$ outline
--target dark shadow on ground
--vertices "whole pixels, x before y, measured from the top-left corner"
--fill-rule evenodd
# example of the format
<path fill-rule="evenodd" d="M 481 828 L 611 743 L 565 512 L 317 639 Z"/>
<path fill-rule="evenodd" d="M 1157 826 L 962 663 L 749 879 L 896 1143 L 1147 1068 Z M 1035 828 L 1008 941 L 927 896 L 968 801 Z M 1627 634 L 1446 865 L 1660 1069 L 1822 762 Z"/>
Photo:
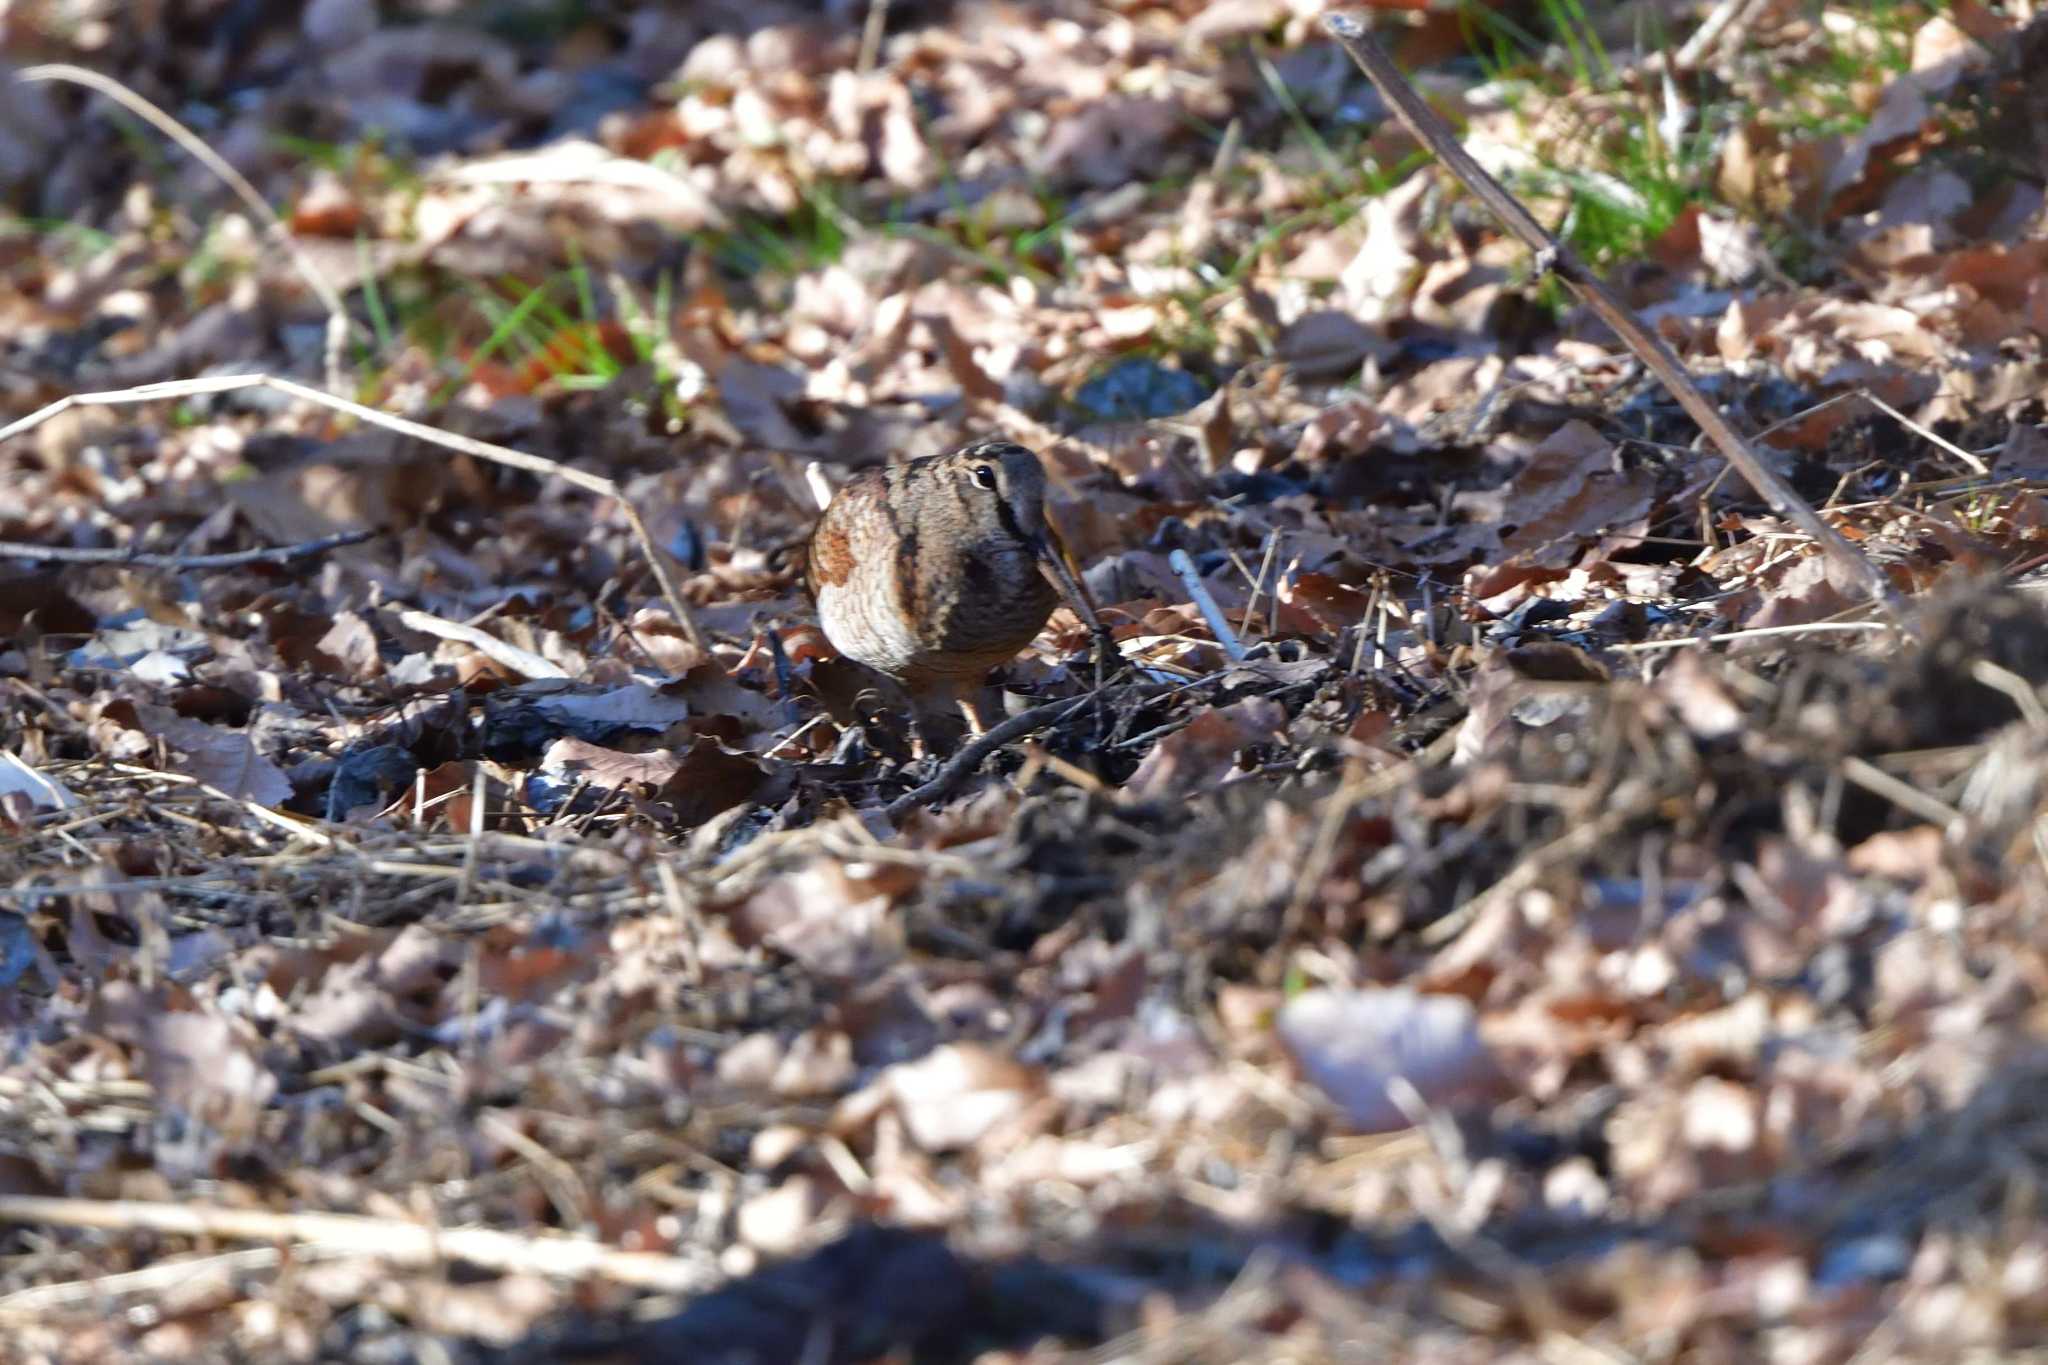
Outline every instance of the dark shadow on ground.
<path fill-rule="evenodd" d="M 1623 1287 L 1668 1253 L 1716 1278 L 1758 1252 L 1804 1260 L 1810 1273 L 1810 1312 L 1847 1332 L 1874 1329 L 1919 1245 L 1930 1233 L 1994 1242 L 2008 1210 L 2010 1175 L 1970 1156 L 1999 1145 L 2030 1170 L 2048 1169 L 2048 1130 L 2028 1121 L 2048 1094 L 2048 1056 L 2013 1057 L 1964 1106 L 1738 1186 L 1707 1187 L 1653 1221 L 1530 1210 L 1491 1219 L 1468 1234 L 1418 1221 L 1373 1230 L 1318 1211 L 1290 1210 L 1265 1227 L 1238 1227 L 1179 1201 L 1163 1202 L 1154 1216 L 1042 1254 L 983 1260 L 955 1251 L 940 1234 L 862 1224 L 818 1251 L 735 1280 L 661 1321 L 583 1314 L 553 1319 L 518 1344 L 492 1352 L 464 1342 L 458 1359 L 478 1365 L 526 1365 L 571 1360 L 617 1365 L 782 1365 L 795 1361 L 842 1365 L 885 1359 L 926 1365 L 964 1365 L 987 1352 L 1050 1344 L 1086 1350 L 1138 1328 L 1142 1301 L 1162 1295 L 1182 1314 L 1208 1318 L 1193 1335 L 1217 1350 L 1266 1340 L 1276 1324 L 1313 1318 L 1329 1343 L 1388 1345 L 1426 1335 L 1470 1333 L 1469 1304 L 1484 1303 L 1499 1319 L 1487 1335 L 1502 1343 L 1535 1338 L 1528 1291 L 1580 1331 L 1607 1331 L 1630 1314 Z M 1462 1133 L 1470 1159 L 1508 1161 L 1517 1177 L 1540 1181 L 1546 1167 L 1571 1155 L 1605 1157 L 1561 1136 L 1481 1124 Z M 1744 1324 L 1706 1315 L 1685 1330 L 1686 1350 L 1744 1351 Z M 1148 1342 L 1161 1327 L 1148 1313 Z"/>
<path fill-rule="evenodd" d="M 1097 1342 L 1112 1332 L 1106 1296 L 1084 1275 L 1029 1257 L 979 1263 L 956 1254 L 939 1235 L 864 1224 L 809 1255 L 762 1269 L 697 1299 L 673 1317 L 646 1324 L 581 1317 L 555 1321 L 499 1355 L 483 1357 L 494 1365 L 538 1365 L 542 1361 L 572 1360 L 634 1365 L 686 1360 L 694 1365 L 769 1365 L 800 1360 L 823 1365 L 888 1357 L 928 1365 L 967 1361 L 986 1350 L 1023 1348 L 1050 1338 L 1077 1344 Z"/>

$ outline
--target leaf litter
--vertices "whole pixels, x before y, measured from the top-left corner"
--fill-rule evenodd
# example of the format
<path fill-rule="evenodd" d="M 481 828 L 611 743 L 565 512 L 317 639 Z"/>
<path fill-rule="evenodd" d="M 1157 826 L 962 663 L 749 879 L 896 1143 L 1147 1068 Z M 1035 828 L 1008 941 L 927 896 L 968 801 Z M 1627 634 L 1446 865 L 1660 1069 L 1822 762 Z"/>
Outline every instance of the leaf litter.
<path fill-rule="evenodd" d="M 23 1358 L 823 1360 L 1667 1358 L 1930 1359 L 2037 1348 L 2048 1334 L 2048 1246 L 2038 1229 L 2047 737 L 2044 191 L 1997 140 L 2045 40 L 2033 6 L 1744 7 L 1661 102 L 1727 101 L 1695 203 L 1606 270 L 1616 287 L 1912 604 L 1894 628 L 1835 585 L 1814 548 L 1699 451 L 1695 429 L 1590 316 L 1558 305 L 1378 108 L 1300 4 L 892 7 L 871 69 L 860 68 L 865 6 L 582 6 L 574 17 L 477 25 L 422 7 L 319 0 L 202 34 L 25 9 L 0 57 L 80 61 L 197 120 L 350 300 L 355 396 L 457 433 L 556 459 L 623 495 L 376 432 L 270 389 L 68 412 L 0 445 L 0 541 L 192 555 L 372 528 L 377 538 L 301 565 L 0 567 L 0 971 L 8 1044 L 0 1063 L 0 1320 Z M 0 396 L 9 420 L 69 394 L 213 372 L 320 370 L 324 305 L 211 178 L 134 140 L 73 89 L 3 83 Z M 1100 687 L 1066 613 L 984 695 L 988 716 L 1082 699 L 927 799 L 943 760 L 912 755 L 892 700 L 822 640 L 793 570 L 821 480 L 987 434 L 1043 451 L 1057 521 L 1129 664 Z M 1626 133 L 1665 70 L 1616 13 L 1600 92 L 1441 83 L 1475 147 L 1555 222 Z M 679 593 L 651 573 L 627 507 L 644 510 Z M 1794 78 L 1857 57 L 1840 97 Z"/>

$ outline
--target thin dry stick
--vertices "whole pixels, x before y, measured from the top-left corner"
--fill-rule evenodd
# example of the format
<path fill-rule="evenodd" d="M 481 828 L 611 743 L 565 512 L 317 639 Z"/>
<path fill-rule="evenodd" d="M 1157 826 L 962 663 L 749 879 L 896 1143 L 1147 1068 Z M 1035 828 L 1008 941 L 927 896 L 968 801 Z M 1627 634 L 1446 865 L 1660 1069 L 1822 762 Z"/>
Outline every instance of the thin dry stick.
<path fill-rule="evenodd" d="M 1646 808 L 1646 800 L 1640 800 L 1609 809 L 1588 823 L 1571 828 L 1556 839 L 1524 856 L 1501 879 L 1419 931 L 1420 941 L 1434 948 L 1456 937 L 1489 907 L 1534 885 L 1545 872 L 1567 858 L 1583 854 L 1615 835 Z"/>
<path fill-rule="evenodd" d="M 1314 838 L 1302 863 L 1282 919 L 1290 931 L 1297 926 L 1334 862 L 1338 837 L 1350 816 L 1365 802 L 1386 795 L 1448 759 L 1455 750 L 1460 728 L 1452 725 L 1415 756 L 1388 769 L 1349 778 L 1325 801 Z"/>
<path fill-rule="evenodd" d="M 886 29 L 891 0 L 870 0 L 856 61 L 856 73 L 867 76 L 877 65 Z"/>
<path fill-rule="evenodd" d="M 446 620 L 422 611 L 404 610 L 395 614 L 402 625 L 428 635 L 469 645 L 497 664 L 528 679 L 539 680 L 561 680 L 570 677 L 566 669 L 543 657 L 502 640 L 474 626 Z"/>
<path fill-rule="evenodd" d="M 2013 700 L 2031 729 L 2038 734 L 2048 733 L 2048 707 L 2044 707 L 2040 693 L 2026 678 L 1987 659 L 1979 659 L 1972 664 L 1972 677 L 1979 682 L 2002 692 Z"/>
<path fill-rule="evenodd" d="M 185 774 L 140 767 L 122 762 L 109 765 L 110 771 L 180 786 L 190 786 L 214 798 L 243 808 L 251 817 L 296 836 L 326 847 L 334 847 L 337 841 L 308 818 L 270 809 L 245 796 L 233 794 L 217 786 Z"/>
<path fill-rule="evenodd" d="M 478 1117 L 478 1126 L 489 1133 L 490 1137 L 515 1152 L 540 1173 L 540 1181 L 564 1226 L 574 1227 L 585 1224 L 588 1218 L 582 1184 L 573 1166 L 527 1135 L 498 1112 L 486 1110 Z M 465 1041 L 476 1036 L 473 1017 Z"/>
<path fill-rule="evenodd" d="M 1960 460 L 1976 477 L 1989 477 L 1991 470 L 1981 457 L 1943 438 L 1924 425 L 1910 418 L 1879 397 L 1866 386 L 1856 391 L 1879 410 L 1910 431 Z"/>
<path fill-rule="evenodd" d="M 289 229 L 251 183 L 214 150 L 167 113 L 114 79 L 89 69 L 61 63 L 33 66 L 18 73 L 24 82 L 60 81 L 78 84 L 106 96 L 156 128 L 226 184 L 265 227 L 266 233 L 288 255 L 290 262 L 329 314 L 326 355 L 327 383 L 336 393 L 343 391 L 342 354 L 353 325 L 339 293 L 301 249 Z"/>
<path fill-rule="evenodd" d="M 184 570 L 232 568 L 260 564 L 281 565 L 322 555 L 334 549 L 368 540 L 378 532 L 363 528 L 293 545 L 261 548 L 228 553 L 189 555 L 154 553 L 125 548 L 78 548 L 45 546 L 20 542 L 0 542 L 0 558 L 30 561 L 102 565 L 106 564 Z"/>
<path fill-rule="evenodd" d="M 1056 723 L 1093 700 L 1093 694 L 1034 707 L 997 725 L 966 746 L 946 764 L 932 780 L 891 802 L 885 811 L 891 820 L 900 819 L 914 809 L 941 799 L 977 768 L 982 760 L 1006 744 L 1032 731 Z"/>
<path fill-rule="evenodd" d="M 456 907 L 465 906 L 475 889 L 478 876 L 479 855 L 487 810 L 487 774 L 480 763 L 475 770 L 471 794 L 469 839 L 465 842 L 461 874 L 455 896 Z M 474 1023 L 478 1008 L 477 991 L 479 985 L 473 957 L 465 994 L 466 1018 L 471 1027 L 465 1030 L 465 1044 L 473 1044 L 475 1034 Z"/>
<path fill-rule="evenodd" d="M 1731 425 L 1692 380 L 1680 361 L 1570 249 L 1557 240 L 1461 146 L 1448 124 L 1429 107 L 1355 15 L 1328 14 L 1323 23 L 1410 130 L 1452 171 L 1513 235 L 1534 251 L 1539 269 L 1554 271 L 1662 382 L 1729 461 L 1772 508 L 1816 541 L 1843 578 L 1891 613 L 1899 610 L 1893 591 L 1881 572 L 1763 461 L 1762 457 Z"/>
<path fill-rule="evenodd" d="M 344 413 L 370 424 L 487 461 L 543 475 L 556 476 L 577 487 L 617 501 L 663 595 L 693 647 L 705 649 L 705 640 L 692 612 L 688 609 L 642 518 L 615 481 L 545 457 L 450 432 L 408 419 L 397 417 L 292 380 L 266 374 L 252 374 L 159 382 L 127 389 L 68 395 L 0 429 L 0 443 L 78 406 L 135 404 L 263 387 Z"/>
<path fill-rule="evenodd" d="M 1228 623 L 1227 619 L 1201 579 L 1185 550 L 1175 549 L 1169 554 L 1169 565 L 1180 578 L 1226 655 L 1234 662 L 1243 662 L 1247 657 L 1247 651 Z"/>
<path fill-rule="evenodd" d="M 1131 799 L 1123 789 L 1111 786 L 1092 773 L 1034 743 L 1026 743 L 1023 747 L 1028 759 L 1057 775 L 1069 783 L 1090 793 L 1121 804 Z"/>
<path fill-rule="evenodd" d="M 683 930 L 677 937 L 682 963 L 682 981 L 685 986 L 696 987 L 702 983 L 702 969 L 697 943 L 704 931 L 703 920 L 693 902 L 685 896 L 680 877 L 671 861 L 663 859 L 656 863 L 656 870 L 665 905 L 672 917 Z"/>
<path fill-rule="evenodd" d="M 0 1319 L 40 1316 L 63 1310 L 104 1305 L 116 1297 L 180 1289 L 211 1272 L 229 1276 L 273 1268 L 283 1260 L 283 1253 L 275 1247 L 258 1247 L 206 1256 L 182 1257 L 152 1264 L 137 1270 L 87 1279 L 37 1285 L 0 1297 Z M 313 1259 L 321 1254 L 316 1248 L 302 1248 L 305 1259 Z"/>
<path fill-rule="evenodd" d="M 1739 21 L 1747 18 L 1747 12 L 1758 8 L 1756 0 L 1721 0 L 1674 57 L 1673 64 L 1679 71 L 1689 71 L 1698 67 L 1729 33 L 1736 31 Z"/>
<path fill-rule="evenodd" d="M 701 1291 L 717 1280 L 715 1272 L 694 1262 L 665 1254 L 623 1251 L 601 1242 L 575 1237 L 524 1236 L 486 1228 L 435 1228 L 396 1219 L 322 1213 L 288 1213 L 204 1205 L 12 1195 L 0 1195 L 0 1222 L 310 1246 L 329 1252 L 349 1252 L 415 1268 L 455 1260 L 498 1271 L 522 1271 L 572 1278 L 594 1277 L 630 1286 L 673 1292 Z"/>
<path fill-rule="evenodd" d="M 1348 673 L 1355 677 L 1363 667 L 1366 646 L 1374 633 L 1373 626 L 1375 615 L 1379 608 L 1382 587 L 1377 575 L 1365 610 L 1354 628 L 1353 645 Z M 1376 672 L 1384 665 L 1376 651 L 1374 667 Z"/>
<path fill-rule="evenodd" d="M 1965 819 L 1961 812 L 1861 758 L 1851 756 L 1843 760 L 1842 773 L 1851 783 L 1890 801 L 1901 809 L 1943 829 L 1959 825 Z"/>
<path fill-rule="evenodd" d="M 1450 1187 L 1468 1184 L 1463 1175 L 1472 1166 L 1452 1116 L 1428 1103 L 1408 1078 L 1396 1075 L 1387 1086 L 1387 1095 L 1426 1139 L 1437 1159 L 1434 1170 L 1412 1162 L 1405 1167 L 1403 1186 L 1417 1212 L 1448 1247 L 1508 1290 L 1543 1347 L 1539 1357 L 1547 1362 L 1568 1361 L 1575 1365 L 1626 1365 L 1635 1358 L 1601 1349 L 1568 1331 L 1569 1320 L 1540 1272 L 1460 1215 L 1450 1195 Z"/>
<path fill-rule="evenodd" d="M 1254 629 L 1257 610 L 1278 549 L 1281 533 L 1277 527 L 1267 534 L 1258 575 L 1252 582 L 1251 592 L 1240 622 L 1240 629 L 1247 632 Z M 1276 585 L 1276 600 L 1278 590 Z"/>
<path fill-rule="evenodd" d="M 1267 1247 L 1253 1251 L 1230 1285 L 1212 1302 L 1197 1311 L 1181 1314 L 1163 1325 L 1147 1324 L 1075 1358 L 1079 1365 L 1170 1365 L 1196 1359 L 1246 1358 L 1248 1345 L 1240 1335 L 1272 1311 L 1278 1296 L 1275 1286 L 1283 1263 L 1280 1254 Z"/>
<path fill-rule="evenodd" d="M 1831 633 L 1865 633 L 1890 631 L 1895 628 L 1892 623 L 1876 621 L 1825 621 L 1756 628 L 1671 639 L 1620 644 L 1610 647 L 1614 652 L 1627 653 L 1648 652 L 1714 643 L 1723 643 L 1766 638 Z"/>

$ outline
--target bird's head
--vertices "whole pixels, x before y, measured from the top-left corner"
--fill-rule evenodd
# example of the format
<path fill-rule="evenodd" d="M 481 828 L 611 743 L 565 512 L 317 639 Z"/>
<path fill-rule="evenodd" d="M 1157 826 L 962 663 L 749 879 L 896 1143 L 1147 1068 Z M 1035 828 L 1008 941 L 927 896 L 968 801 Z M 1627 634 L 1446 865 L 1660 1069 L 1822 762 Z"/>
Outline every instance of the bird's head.
<path fill-rule="evenodd" d="M 962 482 L 961 501 L 972 519 L 989 524 L 1024 544 L 1035 557 L 1046 576 L 1093 632 L 1100 633 L 1102 628 L 1091 603 L 1075 575 L 1063 544 L 1044 513 L 1045 471 L 1037 455 L 1019 444 L 998 440 L 976 442 L 942 458 L 946 475 Z"/>

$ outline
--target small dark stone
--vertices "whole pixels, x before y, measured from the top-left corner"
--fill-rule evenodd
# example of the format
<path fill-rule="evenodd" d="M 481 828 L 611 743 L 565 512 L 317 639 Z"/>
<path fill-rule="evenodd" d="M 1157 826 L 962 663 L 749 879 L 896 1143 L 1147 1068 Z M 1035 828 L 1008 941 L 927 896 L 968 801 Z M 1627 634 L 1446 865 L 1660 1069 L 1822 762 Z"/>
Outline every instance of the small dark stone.
<path fill-rule="evenodd" d="M 1186 371 L 1170 368 L 1150 359 L 1135 357 L 1124 360 L 1082 386 L 1075 396 L 1076 403 L 1099 418 L 1110 420 L 1140 420 L 1167 417 L 1189 410 L 1209 396 L 1211 387 Z"/>
<path fill-rule="evenodd" d="M 325 819 L 344 820 L 350 810 L 363 806 L 385 804 L 397 791 L 413 780 L 418 765 L 410 751 L 398 745 L 382 744 L 356 750 L 344 756 L 338 765 L 327 794 Z"/>

